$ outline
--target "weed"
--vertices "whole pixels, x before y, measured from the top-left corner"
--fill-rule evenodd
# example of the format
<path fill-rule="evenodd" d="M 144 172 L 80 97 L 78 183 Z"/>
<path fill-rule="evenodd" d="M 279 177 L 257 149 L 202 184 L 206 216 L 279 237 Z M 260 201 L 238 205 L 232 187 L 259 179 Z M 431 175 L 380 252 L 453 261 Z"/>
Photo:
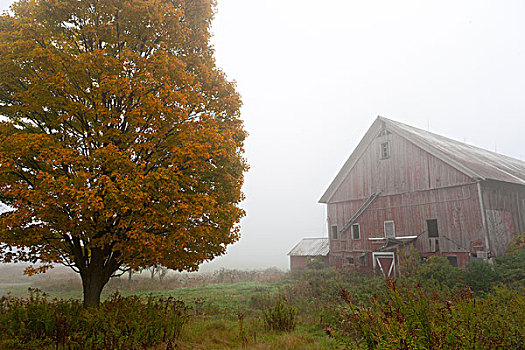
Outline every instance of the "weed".
<path fill-rule="evenodd" d="M 277 331 L 291 331 L 295 329 L 296 325 L 296 320 L 297 310 L 294 306 L 289 305 L 282 295 L 278 295 L 273 305 L 263 310 L 263 316 L 266 327 L 269 329 Z"/>

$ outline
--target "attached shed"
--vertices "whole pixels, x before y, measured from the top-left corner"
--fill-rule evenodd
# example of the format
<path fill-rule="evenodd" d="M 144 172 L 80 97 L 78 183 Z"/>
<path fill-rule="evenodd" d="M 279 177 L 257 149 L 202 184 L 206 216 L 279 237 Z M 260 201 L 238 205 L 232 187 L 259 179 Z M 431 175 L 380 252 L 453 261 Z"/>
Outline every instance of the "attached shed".
<path fill-rule="evenodd" d="M 516 234 L 525 232 L 525 162 L 463 143 L 423 130 L 384 118 L 378 117 L 348 159 L 320 200 L 327 205 L 330 253 L 330 266 L 374 269 L 388 275 L 395 273 L 400 257 L 412 244 L 423 257 L 434 255 L 444 256 L 454 265 L 463 267 L 473 258 L 486 259 L 504 254 L 510 241 Z"/>
<path fill-rule="evenodd" d="M 306 268 L 307 262 L 312 259 L 316 257 L 321 256 L 324 263 L 328 266 L 329 262 L 328 253 L 329 255 L 329 238 L 305 238 L 300 241 L 288 254 L 290 257 L 290 269 L 293 270 L 302 269 Z"/>

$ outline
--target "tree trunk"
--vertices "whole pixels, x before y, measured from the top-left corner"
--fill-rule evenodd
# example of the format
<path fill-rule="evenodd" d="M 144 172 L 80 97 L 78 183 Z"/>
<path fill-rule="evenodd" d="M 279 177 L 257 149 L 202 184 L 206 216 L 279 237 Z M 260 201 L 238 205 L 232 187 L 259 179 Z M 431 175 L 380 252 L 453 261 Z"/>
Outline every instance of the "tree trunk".
<path fill-rule="evenodd" d="M 104 272 L 100 270 L 89 270 L 81 274 L 83 289 L 83 303 L 84 307 L 99 307 L 100 301 L 101 293 L 105 285 L 109 280 Z"/>
<path fill-rule="evenodd" d="M 154 277 L 154 276 L 156 272 L 156 267 L 151 267 L 149 268 L 150 272 L 150 276 L 153 281 Z"/>

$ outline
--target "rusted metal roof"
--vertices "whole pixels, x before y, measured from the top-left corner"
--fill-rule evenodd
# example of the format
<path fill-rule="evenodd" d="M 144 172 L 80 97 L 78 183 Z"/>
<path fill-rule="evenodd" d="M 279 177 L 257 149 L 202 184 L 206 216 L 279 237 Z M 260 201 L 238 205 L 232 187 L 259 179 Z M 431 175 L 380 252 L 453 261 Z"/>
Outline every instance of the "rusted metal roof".
<path fill-rule="evenodd" d="M 384 118 L 381 118 L 392 131 L 396 131 L 413 143 L 425 149 L 437 157 L 448 163 L 459 170 L 476 179 L 483 180 L 493 180 L 513 183 L 525 185 L 525 162 L 500 154 L 444 137 L 433 133 Z M 425 145 L 431 149 L 426 149 Z"/>
<path fill-rule="evenodd" d="M 316 256 L 320 255 L 323 256 L 328 255 L 329 251 L 329 238 L 303 238 L 287 255 L 294 256 Z"/>
<path fill-rule="evenodd" d="M 379 116 L 374 122 L 356 148 L 352 153 L 319 201 L 321 203 L 327 203 L 339 187 L 368 146 L 381 130 L 385 129 L 399 135 L 468 176 L 474 180 L 492 180 L 525 185 L 525 162 L 520 160 L 470 145 L 439 135 Z"/>

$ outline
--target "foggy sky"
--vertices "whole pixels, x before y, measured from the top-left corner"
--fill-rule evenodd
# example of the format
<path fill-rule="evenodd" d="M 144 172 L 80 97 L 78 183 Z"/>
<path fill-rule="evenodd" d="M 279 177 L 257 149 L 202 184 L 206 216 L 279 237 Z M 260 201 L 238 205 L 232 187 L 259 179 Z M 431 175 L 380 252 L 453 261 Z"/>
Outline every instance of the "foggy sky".
<path fill-rule="evenodd" d="M 327 235 L 324 205 L 316 203 L 375 118 L 379 115 L 458 140 L 520 159 L 525 159 L 525 1 L 425 1 L 281 0 L 218 0 L 218 11 L 213 26 L 217 63 L 237 85 L 243 99 L 242 118 L 250 135 L 246 142 L 246 157 L 251 168 L 246 175 L 244 190 L 246 198 L 242 205 L 247 213 L 241 224 L 241 240 L 228 248 L 228 254 L 206 265 L 201 269 L 288 267 L 287 253 L 302 237 L 319 237 Z M 12 1 L 0 0 L 0 9 L 5 9 Z"/>

